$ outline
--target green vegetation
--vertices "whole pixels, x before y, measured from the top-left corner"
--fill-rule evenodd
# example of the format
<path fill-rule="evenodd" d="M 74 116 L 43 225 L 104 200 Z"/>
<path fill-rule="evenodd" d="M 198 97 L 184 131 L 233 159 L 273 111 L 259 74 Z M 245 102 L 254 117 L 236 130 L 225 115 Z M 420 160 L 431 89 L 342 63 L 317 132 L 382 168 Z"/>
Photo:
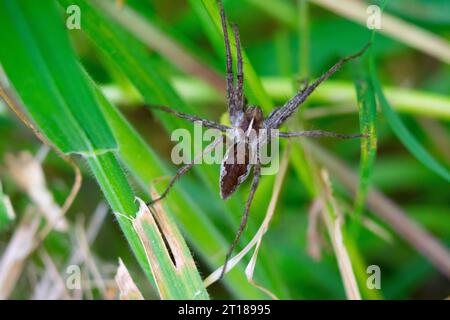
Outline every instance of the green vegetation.
<path fill-rule="evenodd" d="M 247 253 L 221 281 L 206 288 L 202 280 L 220 267 L 237 229 L 250 185 L 247 181 L 230 200 L 222 201 L 219 195 L 219 165 L 199 164 L 178 182 L 165 201 L 146 210 L 140 199 L 147 201 L 162 192 L 177 168 L 170 159 L 173 129 L 195 130 L 191 123 L 151 108 L 156 104 L 216 121 L 225 121 L 225 54 L 217 0 L 162 1 L 56 0 L 38 2 L 0 0 L 0 223 L 0 298 L 65 298 L 106 299 L 124 297 L 161 299 L 273 299 L 383 299 L 446 298 L 450 291 L 449 215 L 450 21 L 442 12 L 445 1 L 414 0 L 422 15 L 408 9 L 408 0 L 388 2 L 382 16 L 382 27 L 376 35 L 362 21 L 367 18 L 366 5 L 352 6 L 348 0 L 339 1 L 339 9 L 329 0 L 223 0 L 228 19 L 239 26 L 244 53 L 245 93 L 250 105 L 260 105 L 266 115 L 297 92 L 306 78 L 316 79 L 342 56 L 353 54 L 371 40 L 372 46 L 362 58 L 350 63 L 319 87 L 282 129 L 293 131 L 318 129 L 348 134 L 361 132 L 370 136 L 366 139 L 348 140 L 294 138 L 282 143 L 283 175 L 263 176 L 251 209 L 250 221 L 234 253 L 239 253 L 252 240 L 256 252 Z M 62 288 L 74 264 L 81 267 L 82 289 Z M 381 267 L 381 290 L 368 287 L 369 265 Z M 420 44 L 397 33 L 400 29 L 423 40 Z M 121 258 L 121 281 L 113 279 Z M 29 156 L 22 166 L 14 166 L 25 153 Z M 54 220 L 54 213 L 65 213 L 64 220 Z M 16 248 L 22 248 L 20 257 L 9 254 Z M 111 213 L 105 216 L 105 201 Z M 259 225 L 269 226 L 264 234 Z M 134 282 L 138 289 L 124 282 Z"/>

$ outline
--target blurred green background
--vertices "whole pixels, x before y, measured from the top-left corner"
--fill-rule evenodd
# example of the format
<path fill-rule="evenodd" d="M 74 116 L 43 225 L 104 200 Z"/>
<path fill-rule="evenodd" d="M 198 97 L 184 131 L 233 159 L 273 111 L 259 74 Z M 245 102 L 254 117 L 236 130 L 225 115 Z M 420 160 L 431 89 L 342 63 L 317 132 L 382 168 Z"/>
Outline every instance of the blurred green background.
<path fill-rule="evenodd" d="M 67 18 L 66 7 L 73 2 L 81 7 L 81 30 L 66 30 L 81 65 L 110 102 L 116 106 L 151 149 L 159 163 L 143 162 L 140 167 L 148 176 L 132 167 L 118 154 L 119 159 L 135 193 L 147 200 L 149 183 L 155 180 L 159 190 L 163 190 L 167 180 L 157 181 L 159 166 L 167 168 L 166 176 L 174 173 L 176 168 L 170 161 L 170 130 L 181 126 L 191 129 L 191 124 L 151 111 L 151 104 L 162 104 L 219 122 L 226 109 L 223 82 L 225 69 L 223 41 L 211 22 L 210 10 L 216 1 L 187 0 L 71 1 L 55 1 L 62 21 Z M 360 216 L 354 210 L 355 197 L 349 193 L 333 163 L 343 161 L 355 174 L 359 174 L 361 143 L 357 140 L 320 139 L 313 142 L 335 158 L 330 160 L 320 152 L 314 152 L 305 144 L 293 141 L 288 168 L 270 227 L 262 242 L 260 255 L 256 266 L 255 280 L 281 299 L 345 299 L 346 295 L 333 248 L 323 222 L 319 222 L 318 231 L 322 257 L 317 261 L 308 254 L 308 211 L 316 195 L 314 172 L 323 166 L 330 171 L 334 199 L 345 216 L 345 233 L 363 299 L 444 299 L 450 295 L 450 281 L 416 247 L 397 234 L 397 229 L 370 208 L 365 207 Z M 263 104 L 265 112 L 284 103 L 288 97 L 300 88 L 303 79 L 318 77 L 341 57 L 357 52 L 371 39 L 372 30 L 314 2 L 287 0 L 256 1 L 252 0 L 223 0 L 228 20 L 237 23 L 246 55 L 246 93 L 250 104 Z M 425 42 L 419 51 L 392 36 L 378 34 L 372 50 L 377 65 L 375 71 L 367 67 L 368 58 L 345 66 L 328 81 L 297 113 L 288 128 L 320 129 L 342 133 L 360 133 L 360 121 L 355 86 L 360 72 L 377 73 L 392 106 L 417 141 L 448 171 L 450 161 L 449 135 L 450 83 L 450 61 L 431 56 Z M 376 124 L 377 153 L 374 165 L 368 167 L 370 183 L 398 206 L 407 216 L 439 241 L 447 251 L 450 240 L 450 183 L 418 160 L 398 137 L 383 112 L 379 111 L 371 125 Z M 166 206 L 184 234 L 203 279 L 220 266 L 237 227 L 249 187 L 248 181 L 232 199 L 223 204 L 218 192 L 219 166 L 202 165 L 178 181 L 177 195 L 167 197 Z M 81 190 L 66 216 L 69 223 L 68 232 L 53 231 L 27 259 L 9 297 L 27 299 L 34 297 L 51 260 L 56 273 L 66 278 L 66 267 L 71 255 L 80 245 L 77 226 L 86 226 L 104 197 L 91 170 L 79 156 L 74 156 L 84 176 Z M 85 284 L 79 298 L 112 298 L 117 290 L 113 279 L 118 257 L 122 258 L 146 298 L 158 297 L 135 260 L 113 215 L 108 212 L 89 251 L 90 260 L 82 258 L 81 267 Z M 12 177 L 5 157 L 27 150 L 34 155 L 43 153 L 43 145 L 0 100 L 0 176 L 4 194 L 8 195 L 16 213 L 16 219 L 0 228 L 0 252 L 5 252 L 31 200 Z M 450 48 L 450 5 L 446 0 L 389 1 L 384 14 L 397 17 L 412 27 L 422 29 L 440 38 Z M 224 280 L 207 289 L 212 298 L 269 298 L 246 281 L 243 269 L 251 257 L 250 253 Z M 57 203 L 62 204 L 70 191 L 74 171 L 52 151 L 42 161 L 48 189 Z M 276 177 L 264 177 L 252 208 L 249 225 L 240 243 L 240 249 L 252 238 L 265 215 Z M 141 26 L 130 18 L 122 24 L 104 9 L 105 4 L 120 13 L 129 10 L 138 15 L 148 28 L 140 34 L 129 28 Z M 364 284 L 368 265 L 378 265 L 381 270 L 381 290 L 368 290 Z M 382 231 L 369 230 L 361 219 L 377 225 Z M 200 63 L 200 67 L 184 59 L 185 55 Z M 262 81 L 264 88 L 253 85 L 248 81 Z M 55 286 L 57 278 L 54 274 L 47 284 Z M 438 107 L 430 112 L 427 101 Z M 97 273 L 88 265 L 94 261 Z M 2 51 L 9 45 L 1 40 Z"/>

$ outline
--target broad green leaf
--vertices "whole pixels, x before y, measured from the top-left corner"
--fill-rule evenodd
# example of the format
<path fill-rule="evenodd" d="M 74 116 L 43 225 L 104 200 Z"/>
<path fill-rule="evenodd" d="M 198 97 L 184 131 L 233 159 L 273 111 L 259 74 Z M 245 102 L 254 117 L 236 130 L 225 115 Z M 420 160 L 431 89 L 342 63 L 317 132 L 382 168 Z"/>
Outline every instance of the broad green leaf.
<path fill-rule="evenodd" d="M 115 149 L 116 145 L 111 132 L 102 114 L 97 105 L 94 94 L 86 82 L 70 45 L 63 21 L 53 1 L 44 1 L 38 2 L 30 0 L 16 1 L 0 0 L 0 42 L 5 44 L 0 52 L 0 61 L 10 81 L 20 96 L 30 116 L 52 142 L 64 153 L 95 153 Z"/>

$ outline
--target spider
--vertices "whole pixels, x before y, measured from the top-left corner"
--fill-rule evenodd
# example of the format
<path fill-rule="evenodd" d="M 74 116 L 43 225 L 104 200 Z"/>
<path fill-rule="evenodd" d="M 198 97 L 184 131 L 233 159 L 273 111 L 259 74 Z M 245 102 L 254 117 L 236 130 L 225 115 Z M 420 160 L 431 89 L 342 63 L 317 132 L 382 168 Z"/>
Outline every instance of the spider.
<path fill-rule="evenodd" d="M 244 83 L 243 62 L 240 39 L 237 25 L 233 23 L 232 28 L 235 40 L 237 55 L 237 66 L 236 83 L 234 78 L 232 57 L 225 12 L 221 0 L 218 0 L 226 54 L 226 85 L 228 114 L 231 122 L 231 127 L 174 110 L 164 106 L 152 106 L 157 109 L 192 122 L 200 123 L 204 127 L 217 129 L 224 133 L 239 129 L 246 133 L 254 129 L 259 137 L 263 131 L 277 130 L 298 108 L 317 87 L 335 73 L 347 62 L 362 56 L 370 44 L 366 45 L 361 51 L 355 54 L 341 59 L 309 86 L 306 82 L 304 88 L 282 106 L 273 110 L 265 119 L 261 108 L 257 106 L 248 106 L 243 93 Z M 227 263 L 246 226 L 250 207 L 259 183 L 261 175 L 261 164 L 257 157 L 255 162 L 251 162 L 249 151 L 254 148 L 254 141 L 250 141 L 247 134 L 228 149 L 221 164 L 220 177 L 219 181 L 221 198 L 226 201 L 248 177 L 253 166 L 253 178 L 239 228 L 225 258 L 224 263 L 219 280 L 227 270 Z M 330 137 L 342 139 L 362 138 L 367 136 L 361 134 L 347 135 L 324 131 L 316 130 L 312 131 L 290 132 L 278 132 L 278 138 L 309 137 Z M 186 164 L 179 169 L 170 181 L 167 187 L 160 197 L 151 201 L 150 205 L 165 198 L 177 180 L 194 166 L 196 162 L 195 160 L 190 163 Z M 239 142 L 246 145 L 243 164 L 227 161 L 232 155 L 236 156 L 236 146 Z M 214 145 L 210 145 L 204 149 L 200 156 L 211 152 Z M 258 140 L 257 143 L 270 143 L 266 141 Z M 272 139 L 274 135 L 265 135 L 271 137 L 267 140 Z"/>

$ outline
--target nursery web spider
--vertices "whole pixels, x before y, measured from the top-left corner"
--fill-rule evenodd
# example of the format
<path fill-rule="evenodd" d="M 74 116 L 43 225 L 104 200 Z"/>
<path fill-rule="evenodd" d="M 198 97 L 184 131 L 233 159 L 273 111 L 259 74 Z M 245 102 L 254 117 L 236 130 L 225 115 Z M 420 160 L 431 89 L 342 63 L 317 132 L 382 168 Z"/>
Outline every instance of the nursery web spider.
<path fill-rule="evenodd" d="M 244 83 L 243 62 L 239 34 L 237 24 L 231 24 L 235 40 L 237 55 L 237 65 L 236 84 L 234 78 L 232 58 L 226 18 L 221 0 L 218 0 L 219 5 L 226 53 L 226 76 L 228 113 L 232 127 L 227 126 L 191 115 L 179 112 L 163 106 L 152 106 L 157 109 L 192 122 L 200 122 L 204 127 L 212 128 L 225 132 L 229 130 L 241 129 L 244 133 L 252 129 L 259 135 L 264 131 L 268 132 L 272 129 L 278 129 L 297 109 L 318 86 L 339 70 L 342 65 L 349 61 L 357 58 L 364 54 L 369 45 L 356 54 L 341 59 L 310 85 L 306 84 L 304 88 L 282 106 L 273 110 L 265 119 L 259 106 L 246 106 L 243 90 Z M 245 181 L 253 166 L 253 178 L 248 198 L 246 202 L 240 226 L 232 243 L 226 255 L 220 278 L 225 274 L 228 261 L 246 226 L 250 207 L 259 183 L 261 175 L 261 164 L 257 158 L 256 162 L 250 163 L 248 152 L 253 150 L 255 141 L 249 141 L 246 135 L 242 140 L 234 143 L 244 143 L 248 146 L 244 150 L 246 154 L 244 163 L 228 163 L 227 159 L 230 155 L 228 150 L 221 164 L 220 185 L 221 198 L 226 199 L 231 196 L 238 187 Z M 347 135 L 318 130 L 314 131 L 288 132 L 279 132 L 277 136 L 281 138 L 304 137 L 330 137 L 342 139 L 362 138 L 366 136 L 361 134 Z M 153 200 L 149 205 L 166 197 L 176 181 L 193 167 L 196 161 L 192 161 L 179 169 L 159 198 Z M 211 148 L 207 147 L 200 156 L 211 152 Z M 273 135 L 268 134 L 269 139 L 273 139 Z"/>

